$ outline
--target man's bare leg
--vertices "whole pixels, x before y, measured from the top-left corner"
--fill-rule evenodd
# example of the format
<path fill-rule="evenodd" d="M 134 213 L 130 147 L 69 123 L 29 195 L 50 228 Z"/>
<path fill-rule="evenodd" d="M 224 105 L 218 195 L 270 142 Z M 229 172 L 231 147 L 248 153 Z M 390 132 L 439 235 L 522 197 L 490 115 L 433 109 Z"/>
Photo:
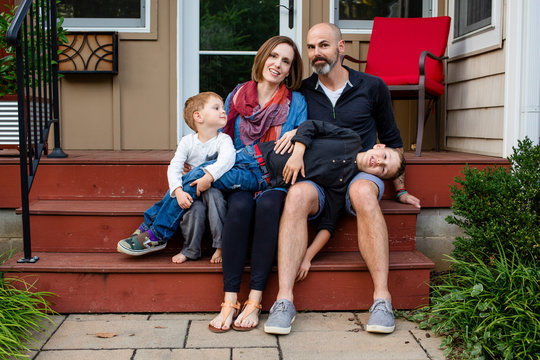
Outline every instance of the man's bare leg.
<path fill-rule="evenodd" d="M 289 189 L 280 222 L 278 245 L 278 268 L 279 290 L 277 295 L 277 299 L 286 299 L 293 302 L 293 289 L 297 273 L 307 248 L 308 238 L 308 232 L 307 219 L 310 214 L 315 214 L 318 209 L 318 192 L 310 183 L 297 183 Z"/>
<path fill-rule="evenodd" d="M 291 325 L 295 318 L 296 312 L 293 302 L 293 289 L 297 273 L 306 251 L 308 242 L 307 221 L 308 215 L 317 213 L 318 207 L 318 193 L 316 188 L 308 183 L 298 183 L 290 188 L 286 200 L 280 223 L 278 246 L 278 267 L 279 289 L 276 300 L 270 310 L 269 316 L 264 326 L 265 333 L 285 335 L 290 333 Z"/>
<path fill-rule="evenodd" d="M 366 331 L 378 333 L 392 333 L 396 327 L 391 302 L 391 295 L 388 289 L 389 259 L 388 236 L 386 224 L 378 202 L 378 187 L 369 180 L 358 180 L 351 185 L 350 192 L 351 202 L 357 215 L 358 244 L 361 254 L 367 264 L 374 285 L 373 304 L 370 308 L 371 315 L 366 326 Z"/>
<path fill-rule="evenodd" d="M 358 244 L 360 252 L 367 265 L 373 281 L 374 287 L 373 299 L 385 299 L 391 302 L 391 295 L 388 289 L 389 259 L 388 234 L 386 225 L 378 200 L 378 188 L 374 183 L 368 180 L 357 180 L 350 187 L 350 194 L 351 203 L 357 215 Z"/>

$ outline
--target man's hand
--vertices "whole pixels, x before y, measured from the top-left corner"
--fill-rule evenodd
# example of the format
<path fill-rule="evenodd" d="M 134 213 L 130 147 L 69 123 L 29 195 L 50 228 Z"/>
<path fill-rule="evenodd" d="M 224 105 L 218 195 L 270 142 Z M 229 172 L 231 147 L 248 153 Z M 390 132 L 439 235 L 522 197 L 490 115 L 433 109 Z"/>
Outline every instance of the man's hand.
<path fill-rule="evenodd" d="M 189 185 L 192 186 L 197 186 L 197 190 L 196 191 L 198 197 L 201 193 L 209 189 L 211 185 L 214 180 L 213 176 L 207 172 L 206 171 L 204 176 L 194 181 Z"/>
<path fill-rule="evenodd" d="M 292 152 L 294 148 L 294 144 L 291 141 L 292 137 L 296 136 L 297 129 L 293 129 L 293 130 L 287 132 L 283 134 L 281 138 L 277 140 L 274 149 L 275 153 L 283 155 L 283 154 Z"/>
<path fill-rule="evenodd" d="M 309 272 L 311 265 L 311 263 L 305 256 L 299 268 L 296 279 L 297 282 L 306 279 L 307 276 Z"/>
<path fill-rule="evenodd" d="M 193 202 L 192 198 L 188 193 L 184 192 L 182 188 L 180 187 L 179 187 L 174 190 L 175 196 L 179 205 L 182 209 L 186 209 L 190 208 Z"/>
<path fill-rule="evenodd" d="M 304 152 L 306 147 L 303 143 L 297 142 L 295 147 L 293 153 L 285 165 L 282 175 L 286 184 L 288 184 L 291 180 L 291 185 L 295 184 L 299 172 L 305 179 L 305 171 L 303 159 Z"/>
<path fill-rule="evenodd" d="M 420 200 L 411 194 L 407 193 L 405 193 L 398 198 L 398 201 L 405 204 L 409 204 L 414 206 L 417 208 L 421 208 L 420 201 Z"/>

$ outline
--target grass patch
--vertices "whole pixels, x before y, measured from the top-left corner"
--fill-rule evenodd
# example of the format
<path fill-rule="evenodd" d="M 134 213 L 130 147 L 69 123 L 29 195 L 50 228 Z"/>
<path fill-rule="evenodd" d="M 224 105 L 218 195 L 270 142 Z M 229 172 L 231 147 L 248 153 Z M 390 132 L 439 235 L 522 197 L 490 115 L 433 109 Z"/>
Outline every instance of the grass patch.
<path fill-rule="evenodd" d="M 48 322 L 53 323 L 50 314 L 56 314 L 50 307 L 46 298 L 55 295 L 49 292 L 33 292 L 34 286 L 21 279 L 5 278 L 4 273 L 0 273 L 0 359 L 28 359 L 29 357 L 24 354 L 30 351 L 30 344 L 36 341 L 33 335 L 43 328 L 42 324 Z"/>

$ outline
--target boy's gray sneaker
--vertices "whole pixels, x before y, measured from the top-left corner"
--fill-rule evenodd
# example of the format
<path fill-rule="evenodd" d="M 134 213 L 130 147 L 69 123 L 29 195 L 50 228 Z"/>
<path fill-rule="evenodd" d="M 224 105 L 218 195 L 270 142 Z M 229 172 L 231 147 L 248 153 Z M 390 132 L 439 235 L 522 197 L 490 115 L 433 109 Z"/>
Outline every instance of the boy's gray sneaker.
<path fill-rule="evenodd" d="M 141 232 L 136 230 L 129 238 L 119 241 L 117 245 L 117 251 L 128 255 L 137 256 L 143 255 L 152 252 L 158 251 L 166 247 L 166 242 L 160 240 L 156 241 L 152 241 L 148 232 Z"/>
<path fill-rule="evenodd" d="M 384 299 L 376 299 L 375 301 L 369 310 L 372 313 L 366 327 L 366 331 L 370 332 L 379 333 L 392 333 L 395 328 L 395 322 L 391 304 L 390 302 Z"/>
<path fill-rule="evenodd" d="M 276 301 L 270 309 L 269 316 L 264 326 L 264 330 L 266 333 L 273 334 L 286 335 L 290 333 L 291 329 L 291 325 L 295 319 L 296 311 L 293 303 L 285 299 L 281 299 Z"/>

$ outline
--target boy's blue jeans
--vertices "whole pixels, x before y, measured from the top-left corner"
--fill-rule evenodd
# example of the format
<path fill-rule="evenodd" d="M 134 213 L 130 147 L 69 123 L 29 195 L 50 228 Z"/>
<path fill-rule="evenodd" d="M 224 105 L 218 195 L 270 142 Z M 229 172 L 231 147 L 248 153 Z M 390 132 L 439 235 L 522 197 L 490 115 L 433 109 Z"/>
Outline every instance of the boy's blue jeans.
<path fill-rule="evenodd" d="M 240 190 L 252 192 L 261 191 L 265 189 L 267 185 L 257 161 L 253 146 L 247 146 L 237 151 L 235 165 L 227 172 L 221 176 L 218 180 L 213 182 L 212 186 L 222 191 L 227 192 L 234 190 Z M 144 212 L 144 222 L 140 227 L 141 230 L 146 231 L 151 230 L 154 236 L 163 241 L 167 241 L 175 234 L 184 213 L 190 209 L 182 209 L 178 204 L 176 197 L 171 197 L 169 190 L 162 199 Z M 183 183 L 182 187 L 184 191 L 192 196 L 193 200 L 198 199 L 196 192 L 196 186 L 190 186 L 193 181 L 202 177 L 205 173 L 203 168 L 215 162 L 215 159 L 201 165 L 193 169 L 182 177 Z"/>

